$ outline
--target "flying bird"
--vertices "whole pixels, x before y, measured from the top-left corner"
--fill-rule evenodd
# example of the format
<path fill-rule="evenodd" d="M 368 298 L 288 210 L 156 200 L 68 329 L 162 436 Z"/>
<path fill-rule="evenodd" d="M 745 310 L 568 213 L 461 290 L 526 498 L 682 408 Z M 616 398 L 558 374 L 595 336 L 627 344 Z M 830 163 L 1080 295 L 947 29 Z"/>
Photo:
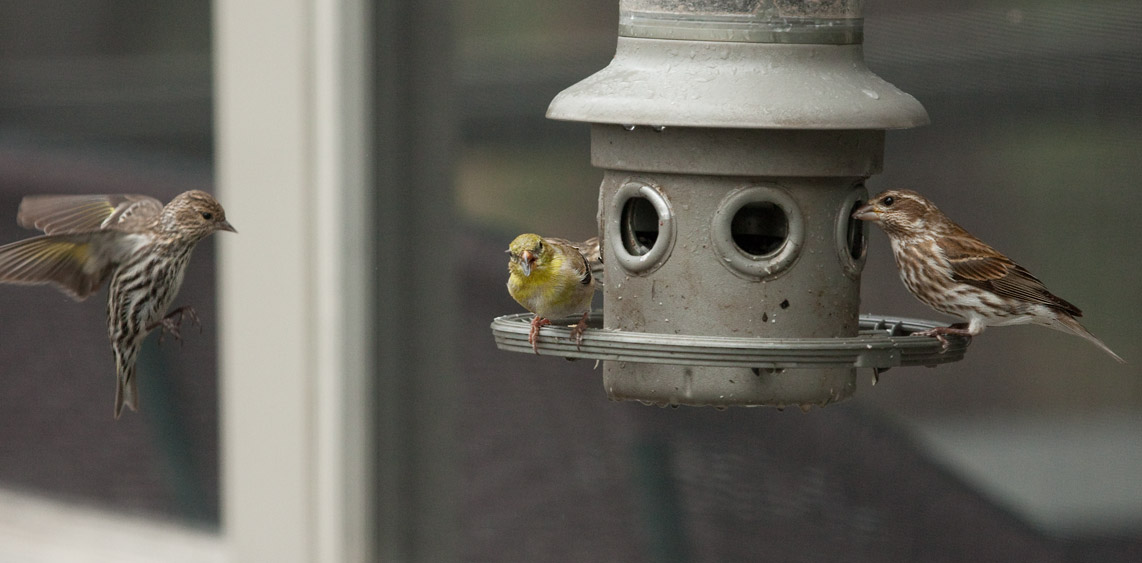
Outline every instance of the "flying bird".
<path fill-rule="evenodd" d="M 597 238 L 581 243 L 573 243 L 563 239 L 541 237 L 535 234 L 522 234 L 512 241 L 507 252 L 510 256 L 508 288 L 510 295 L 521 305 L 534 314 L 528 340 L 537 354 L 539 330 L 543 326 L 550 324 L 550 319 L 581 315 L 579 322 L 571 331 L 577 345 L 581 346 L 582 336 L 587 327 L 587 320 L 596 284 L 591 265 L 580 249 L 592 252 L 592 240 L 594 252 L 598 252 Z"/>
<path fill-rule="evenodd" d="M 1088 340 L 1120 362 L 1126 362 L 1076 320 L 1082 313 L 1079 308 L 1052 293 L 1026 269 L 960 227 L 920 194 L 907 190 L 889 190 L 881 193 L 853 212 L 853 218 L 872 222 L 880 226 L 889 238 L 901 279 L 909 291 L 921 301 L 938 311 L 967 320 L 947 327 L 937 327 L 914 334 L 937 337 L 947 347 L 946 335 L 976 336 L 987 327 L 1033 323 L 1080 336 Z"/>
<path fill-rule="evenodd" d="M 184 315 L 198 323 L 193 309 L 183 307 L 167 312 L 181 285 L 188 260 L 197 243 L 216 231 L 237 232 L 226 219 L 222 206 L 209 193 L 196 190 L 181 193 L 165 206 L 158 200 L 144 195 L 56 195 L 26 196 L 21 203 L 17 219 L 22 227 L 44 231 L 43 235 L 0 246 L 0 283 L 34 285 L 51 283 L 80 302 L 99 289 L 110 276 L 108 303 L 108 331 L 116 363 L 117 379 L 114 414 L 117 420 L 125 406 L 137 411 L 138 401 L 135 365 L 140 345 L 150 331 L 159 327 L 179 339 L 179 327 Z"/>

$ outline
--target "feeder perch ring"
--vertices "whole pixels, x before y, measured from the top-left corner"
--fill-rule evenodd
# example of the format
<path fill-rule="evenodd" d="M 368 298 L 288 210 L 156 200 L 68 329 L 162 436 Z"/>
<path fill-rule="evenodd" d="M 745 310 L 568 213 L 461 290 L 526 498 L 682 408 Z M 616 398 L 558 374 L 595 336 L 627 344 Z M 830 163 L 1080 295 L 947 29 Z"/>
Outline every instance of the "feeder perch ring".
<path fill-rule="evenodd" d="M 819 338 L 771 338 L 719 337 L 648 333 L 602 329 L 602 311 L 593 311 L 588 320 L 589 328 L 583 335 L 580 349 L 571 338 L 571 329 L 558 320 L 540 330 L 537 347 L 539 355 L 627 362 L 726 367 L 780 369 L 844 367 L 884 369 L 901 366 L 932 366 L 961 360 L 970 342 L 969 338 L 949 335 L 947 350 L 937 338 L 911 335 L 916 332 L 944 325 L 935 321 L 867 315 L 861 315 L 859 320 L 860 332 L 857 337 Z M 497 347 L 506 351 L 533 353 L 528 337 L 532 313 L 498 316 L 491 324 Z M 566 319 L 566 324 L 574 324 L 575 319 Z"/>

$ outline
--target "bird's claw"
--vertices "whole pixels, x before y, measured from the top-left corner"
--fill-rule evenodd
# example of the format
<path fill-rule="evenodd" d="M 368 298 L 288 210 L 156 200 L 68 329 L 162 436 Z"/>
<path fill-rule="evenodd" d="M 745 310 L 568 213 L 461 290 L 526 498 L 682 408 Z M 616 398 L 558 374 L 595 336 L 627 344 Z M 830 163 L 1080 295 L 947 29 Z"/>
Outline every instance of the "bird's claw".
<path fill-rule="evenodd" d="M 528 340 L 532 347 L 534 352 L 538 355 L 538 344 L 539 334 L 541 327 L 551 324 L 551 321 L 545 318 L 534 316 L 531 325 Z M 571 338 L 575 341 L 577 349 L 581 350 L 581 345 L 584 333 L 587 328 L 589 312 L 584 314 L 578 323 L 571 328 Z"/>
<path fill-rule="evenodd" d="M 916 332 L 912 334 L 913 336 L 928 337 L 935 337 L 942 345 L 940 353 L 946 353 L 950 346 L 950 342 L 949 341 L 942 331 L 937 330 L 937 328 L 934 328 Z"/>
<path fill-rule="evenodd" d="M 936 327 L 913 333 L 912 336 L 931 337 L 937 338 L 942 345 L 941 354 L 946 353 L 950 347 L 950 342 L 946 335 L 952 334 L 964 337 L 970 339 L 971 335 L 967 330 L 960 325 L 956 324 L 949 327 Z"/>
<path fill-rule="evenodd" d="M 161 328 L 158 344 L 161 345 L 164 341 L 165 335 L 169 332 L 176 341 L 182 343 L 181 330 L 181 325 L 184 317 L 189 317 L 194 324 L 199 328 L 200 333 L 202 329 L 199 317 L 194 309 L 187 306 L 183 306 L 172 311 L 159 321 L 147 327 L 148 332 L 156 328 Z"/>
<path fill-rule="evenodd" d="M 581 351 L 581 346 L 583 335 L 587 327 L 587 320 L 590 312 L 586 312 L 582 317 L 578 323 L 571 329 L 571 336 L 576 342 L 577 349 Z"/>
<path fill-rule="evenodd" d="M 538 355 L 538 342 L 540 327 L 551 324 L 548 319 L 537 316 L 532 319 L 528 340 L 531 345 L 535 354 Z"/>

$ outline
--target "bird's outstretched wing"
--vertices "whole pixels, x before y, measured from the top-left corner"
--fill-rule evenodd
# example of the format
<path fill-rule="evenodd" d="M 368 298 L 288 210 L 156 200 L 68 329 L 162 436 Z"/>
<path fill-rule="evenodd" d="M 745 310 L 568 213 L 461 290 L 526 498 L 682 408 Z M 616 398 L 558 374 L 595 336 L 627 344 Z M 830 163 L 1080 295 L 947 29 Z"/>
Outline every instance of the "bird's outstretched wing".
<path fill-rule="evenodd" d="M 952 277 L 956 281 L 982 288 L 1004 298 L 1011 298 L 1043 305 L 1063 311 L 1075 317 L 1079 317 L 1083 314 L 1079 308 L 1049 292 L 1045 285 L 1024 268 L 983 242 L 969 236 L 943 237 L 936 242 L 944 252 L 952 269 Z"/>
<path fill-rule="evenodd" d="M 70 235 L 44 235 L 0 246 L 0 282 L 27 285 L 54 284 L 77 300 L 83 300 L 98 289 L 111 271 L 113 265 L 108 257 L 96 250 L 101 237 L 115 236 L 114 232 Z"/>
<path fill-rule="evenodd" d="M 36 195 L 23 198 L 16 221 L 23 227 L 41 230 L 46 234 L 86 233 L 102 230 L 129 230 L 146 224 L 162 213 L 163 205 L 159 200 L 143 195 L 118 194 L 114 195 Z"/>

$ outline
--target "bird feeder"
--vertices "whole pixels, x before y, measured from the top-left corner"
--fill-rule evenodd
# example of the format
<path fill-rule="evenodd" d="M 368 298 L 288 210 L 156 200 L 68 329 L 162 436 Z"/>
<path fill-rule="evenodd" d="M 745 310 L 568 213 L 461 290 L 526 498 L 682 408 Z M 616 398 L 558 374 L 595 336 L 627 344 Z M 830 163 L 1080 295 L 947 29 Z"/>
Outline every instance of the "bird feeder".
<path fill-rule="evenodd" d="M 609 66 L 557 95 L 547 111 L 548 118 L 591 123 L 591 163 L 603 171 L 598 216 L 604 265 L 603 315 L 596 330 L 588 330 L 580 350 L 555 327 L 541 331 L 540 353 L 603 359 L 604 386 L 610 397 L 658 404 L 729 405 L 823 405 L 850 397 L 855 389 L 856 367 L 884 369 L 901 365 L 929 365 L 962 359 L 967 340 L 954 340 L 946 350 L 935 339 L 907 336 L 938 323 L 859 315 L 859 283 L 865 256 L 866 225 L 850 216 L 868 197 L 863 181 L 882 169 L 885 130 L 926 125 L 928 116 L 918 101 L 873 74 L 863 63 L 860 0 L 816 1 L 621 0 L 618 50 Z M 492 324 L 501 348 L 532 351 L 519 340 L 522 318 L 502 317 Z"/>

